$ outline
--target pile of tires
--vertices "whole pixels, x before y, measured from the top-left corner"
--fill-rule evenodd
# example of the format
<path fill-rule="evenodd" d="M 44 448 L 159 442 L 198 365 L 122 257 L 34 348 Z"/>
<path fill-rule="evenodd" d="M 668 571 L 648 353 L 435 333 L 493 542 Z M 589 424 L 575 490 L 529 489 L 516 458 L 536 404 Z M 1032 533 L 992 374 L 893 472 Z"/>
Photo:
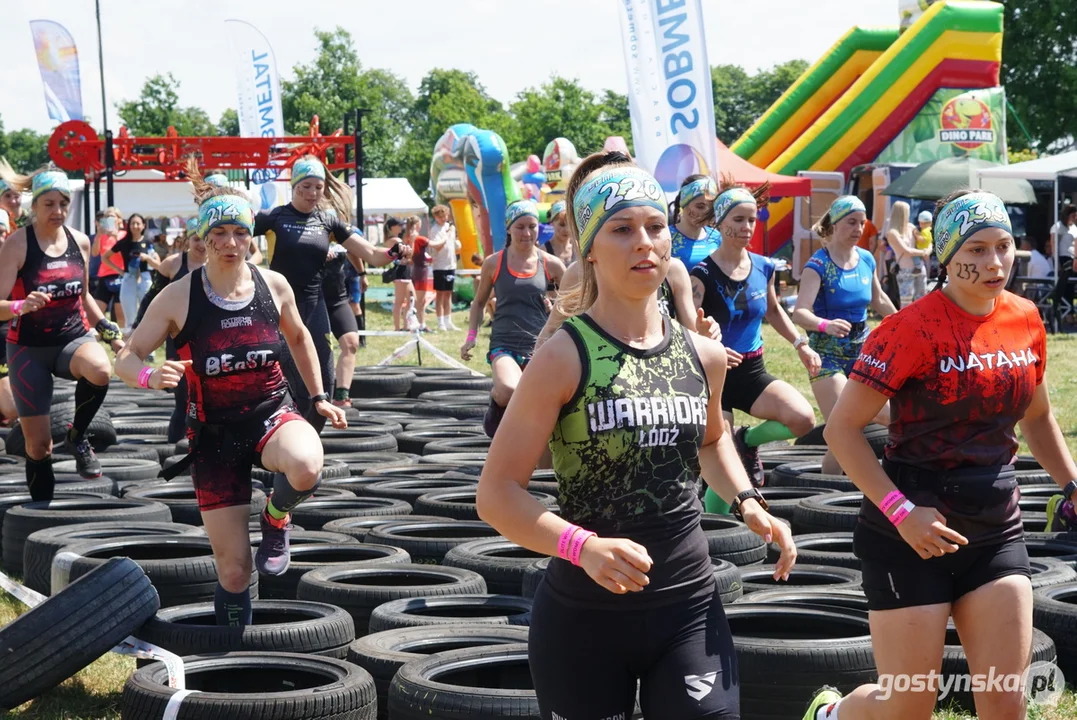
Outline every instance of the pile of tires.
<path fill-rule="evenodd" d="M 539 717 L 526 651 L 532 603 L 552 559 L 521 548 L 479 518 L 474 500 L 489 443 L 480 423 L 489 401 L 490 381 L 462 371 L 407 367 L 357 368 L 346 430 L 325 429 L 321 437 L 325 460 L 320 490 L 293 513 L 291 566 L 282 576 L 252 576 L 253 624 L 240 630 L 217 626 L 212 603 L 217 571 L 189 474 L 165 483 L 158 474 L 188 453 L 188 442 L 167 442 L 172 396 L 112 386 L 101 415 L 102 430 L 94 439 L 107 476 L 88 482 L 73 474 L 73 460 L 57 446 L 57 501 L 35 504 L 25 493 L 21 435 L 7 433 L 8 454 L 0 455 L 0 557 L 5 571 L 51 599 L 0 632 L 0 656 L 31 633 L 44 637 L 46 649 L 70 645 L 54 666 L 23 647 L 17 677 L 0 671 L 0 708 L 44 693 L 129 634 L 182 656 L 187 690 L 171 689 L 163 664 L 141 660 L 123 688 L 122 711 L 125 718 L 175 717 L 376 718 L 387 720 Z M 778 551 L 731 516 L 704 515 L 702 523 L 717 589 L 731 628 L 739 665 L 742 715 L 757 718 L 799 717 L 813 692 L 826 683 L 845 691 L 876 678 L 859 563 L 851 547 L 861 495 L 847 477 L 822 474 L 821 427 L 795 444 L 775 444 L 760 449 L 768 484 L 762 489 L 775 515 L 791 525 L 800 558 L 788 581 L 773 580 Z M 1033 659 L 1055 662 L 1077 678 L 1077 538 L 1042 533 L 1051 484 L 1027 457 L 1019 464 L 1035 594 Z M 252 553 L 261 541 L 257 520 L 272 490 L 273 474 L 256 468 L 250 509 Z M 528 490 L 547 508 L 558 513 L 557 483 L 551 471 L 535 471 Z M 967 662 L 951 627 L 943 673 L 967 672 Z M 865 435 L 880 456 L 886 431 L 872 426 Z M 57 384 L 57 408 L 72 403 L 73 387 Z M 972 697 L 957 695 L 956 707 L 972 710 Z M 98 587 L 106 575 L 115 583 L 109 592 Z"/>

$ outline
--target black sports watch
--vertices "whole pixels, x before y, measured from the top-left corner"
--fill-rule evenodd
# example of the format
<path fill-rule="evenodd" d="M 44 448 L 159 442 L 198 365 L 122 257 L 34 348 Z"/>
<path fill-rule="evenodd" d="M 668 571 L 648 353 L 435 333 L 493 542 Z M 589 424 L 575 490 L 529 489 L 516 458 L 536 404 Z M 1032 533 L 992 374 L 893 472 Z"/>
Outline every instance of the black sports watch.
<path fill-rule="evenodd" d="M 1072 480 L 1061 490 L 1066 500 L 1073 501 L 1074 497 L 1074 493 L 1077 492 L 1077 480 Z"/>
<path fill-rule="evenodd" d="M 738 494 L 731 505 L 731 512 L 739 519 L 743 519 L 740 509 L 741 504 L 748 499 L 754 499 L 759 503 L 763 510 L 768 510 L 769 506 L 758 489 L 753 487 Z"/>
<path fill-rule="evenodd" d="M 323 392 L 319 394 L 312 396 L 310 399 L 311 404 L 313 405 L 322 400 L 329 401 L 330 397 L 328 393 Z"/>

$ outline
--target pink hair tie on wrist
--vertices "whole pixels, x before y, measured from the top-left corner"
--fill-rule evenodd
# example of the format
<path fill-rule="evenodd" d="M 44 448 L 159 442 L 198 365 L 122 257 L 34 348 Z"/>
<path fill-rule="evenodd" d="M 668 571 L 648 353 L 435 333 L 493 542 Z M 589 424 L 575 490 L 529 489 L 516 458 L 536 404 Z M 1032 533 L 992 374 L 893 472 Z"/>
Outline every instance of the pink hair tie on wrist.
<path fill-rule="evenodd" d="M 897 502 L 906 498 L 899 490 L 895 490 L 887 494 L 880 505 L 880 509 L 883 513 L 887 513 Z"/>
<path fill-rule="evenodd" d="M 591 537 L 597 536 L 594 532 L 586 531 L 581 529 L 581 531 L 575 534 L 572 539 L 569 561 L 575 566 L 579 566 L 580 557 L 584 543 Z"/>
<path fill-rule="evenodd" d="M 21 314 L 21 310 L 24 304 L 24 300 L 16 300 L 11 303 L 10 310 L 14 316 L 18 316 Z"/>
<path fill-rule="evenodd" d="M 138 378 L 138 384 L 144 388 L 149 388 L 149 381 L 155 369 L 151 367 L 143 367 L 140 372 Z"/>
<path fill-rule="evenodd" d="M 570 548 L 572 539 L 575 534 L 582 529 L 576 525 L 569 525 L 562 533 L 558 542 L 558 557 L 565 560 L 569 560 L 568 552 Z"/>
<path fill-rule="evenodd" d="M 900 525 L 916 507 L 911 501 L 906 500 L 893 515 L 889 517 L 890 522 L 896 527 Z"/>
<path fill-rule="evenodd" d="M 477 336 L 477 331 L 469 330 L 466 340 L 468 342 L 474 342 Z"/>
<path fill-rule="evenodd" d="M 820 333 L 825 333 L 827 328 L 829 324 L 829 320 L 823 319 L 825 320 L 821 320 L 817 328 Z"/>

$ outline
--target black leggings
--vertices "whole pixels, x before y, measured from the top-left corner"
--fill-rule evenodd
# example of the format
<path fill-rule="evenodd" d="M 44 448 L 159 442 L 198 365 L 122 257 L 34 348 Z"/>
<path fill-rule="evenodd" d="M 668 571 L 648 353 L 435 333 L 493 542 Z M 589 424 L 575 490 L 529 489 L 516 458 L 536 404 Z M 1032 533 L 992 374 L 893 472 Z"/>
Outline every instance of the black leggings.
<path fill-rule="evenodd" d="M 317 360 L 321 375 L 323 391 L 332 398 L 335 386 L 335 373 L 334 360 L 330 341 L 331 330 L 324 298 L 320 295 L 315 301 L 297 299 L 298 311 L 301 319 L 310 333 L 317 355 Z M 281 364 L 293 398 L 300 412 L 320 434 L 327 420 L 317 413 L 309 399 L 311 394 L 306 386 L 290 351 L 283 353 Z"/>
<path fill-rule="evenodd" d="M 534 598 L 529 637 L 529 663 L 543 720 L 570 719 L 628 719 L 632 718 L 638 680 L 640 707 L 645 717 L 667 720 L 740 720 L 738 673 L 732 636 L 717 591 L 705 597 L 654 608 L 618 611 L 574 607 L 562 603 L 543 581 Z"/>

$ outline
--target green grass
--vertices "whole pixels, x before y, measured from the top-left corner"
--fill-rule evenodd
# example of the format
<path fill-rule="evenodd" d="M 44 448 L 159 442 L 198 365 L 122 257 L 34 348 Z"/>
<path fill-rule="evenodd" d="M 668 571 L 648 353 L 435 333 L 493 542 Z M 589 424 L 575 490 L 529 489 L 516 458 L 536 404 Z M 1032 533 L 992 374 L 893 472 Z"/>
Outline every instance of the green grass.
<path fill-rule="evenodd" d="M 21 720 L 118 720 L 122 683 L 134 669 L 134 659 L 109 653 L 54 690 L 0 717 Z M 1064 400 L 1077 390 L 1077 335 L 1049 336 L 1048 346 L 1050 394 L 1056 415 L 1071 451 L 1077 453 L 1077 403 Z M 813 403 L 807 374 L 791 347 L 769 327 L 764 327 L 768 371 L 793 385 Z M 366 348 L 360 349 L 357 365 L 375 365 L 407 341 L 407 337 L 376 337 L 368 339 Z M 459 348 L 466 334 L 467 312 L 454 312 L 453 321 L 462 330 L 454 333 L 439 332 L 425 336 L 428 341 L 453 358 L 459 359 Z M 1030 720 L 1071 720 L 1077 716 L 1077 694 L 1070 689 L 1055 708 L 1032 708 L 1029 713 Z M 480 330 L 471 361 L 464 364 L 477 371 L 490 374 L 484 357 L 489 341 L 489 327 Z M 6 624 L 26 610 L 20 603 L 0 591 L 0 625 Z M 368 308 L 370 330 L 392 330 L 390 314 L 372 304 Z M 950 712 L 937 712 L 933 720 L 967 720 L 973 716 Z M 427 352 L 422 355 L 423 365 L 444 366 Z M 393 364 L 417 364 L 416 354 L 412 353 Z M 436 326 L 436 318 L 430 313 L 427 324 Z M 1028 453 L 1028 447 L 1022 440 L 1020 453 Z M 741 416 L 737 422 L 748 420 Z"/>

